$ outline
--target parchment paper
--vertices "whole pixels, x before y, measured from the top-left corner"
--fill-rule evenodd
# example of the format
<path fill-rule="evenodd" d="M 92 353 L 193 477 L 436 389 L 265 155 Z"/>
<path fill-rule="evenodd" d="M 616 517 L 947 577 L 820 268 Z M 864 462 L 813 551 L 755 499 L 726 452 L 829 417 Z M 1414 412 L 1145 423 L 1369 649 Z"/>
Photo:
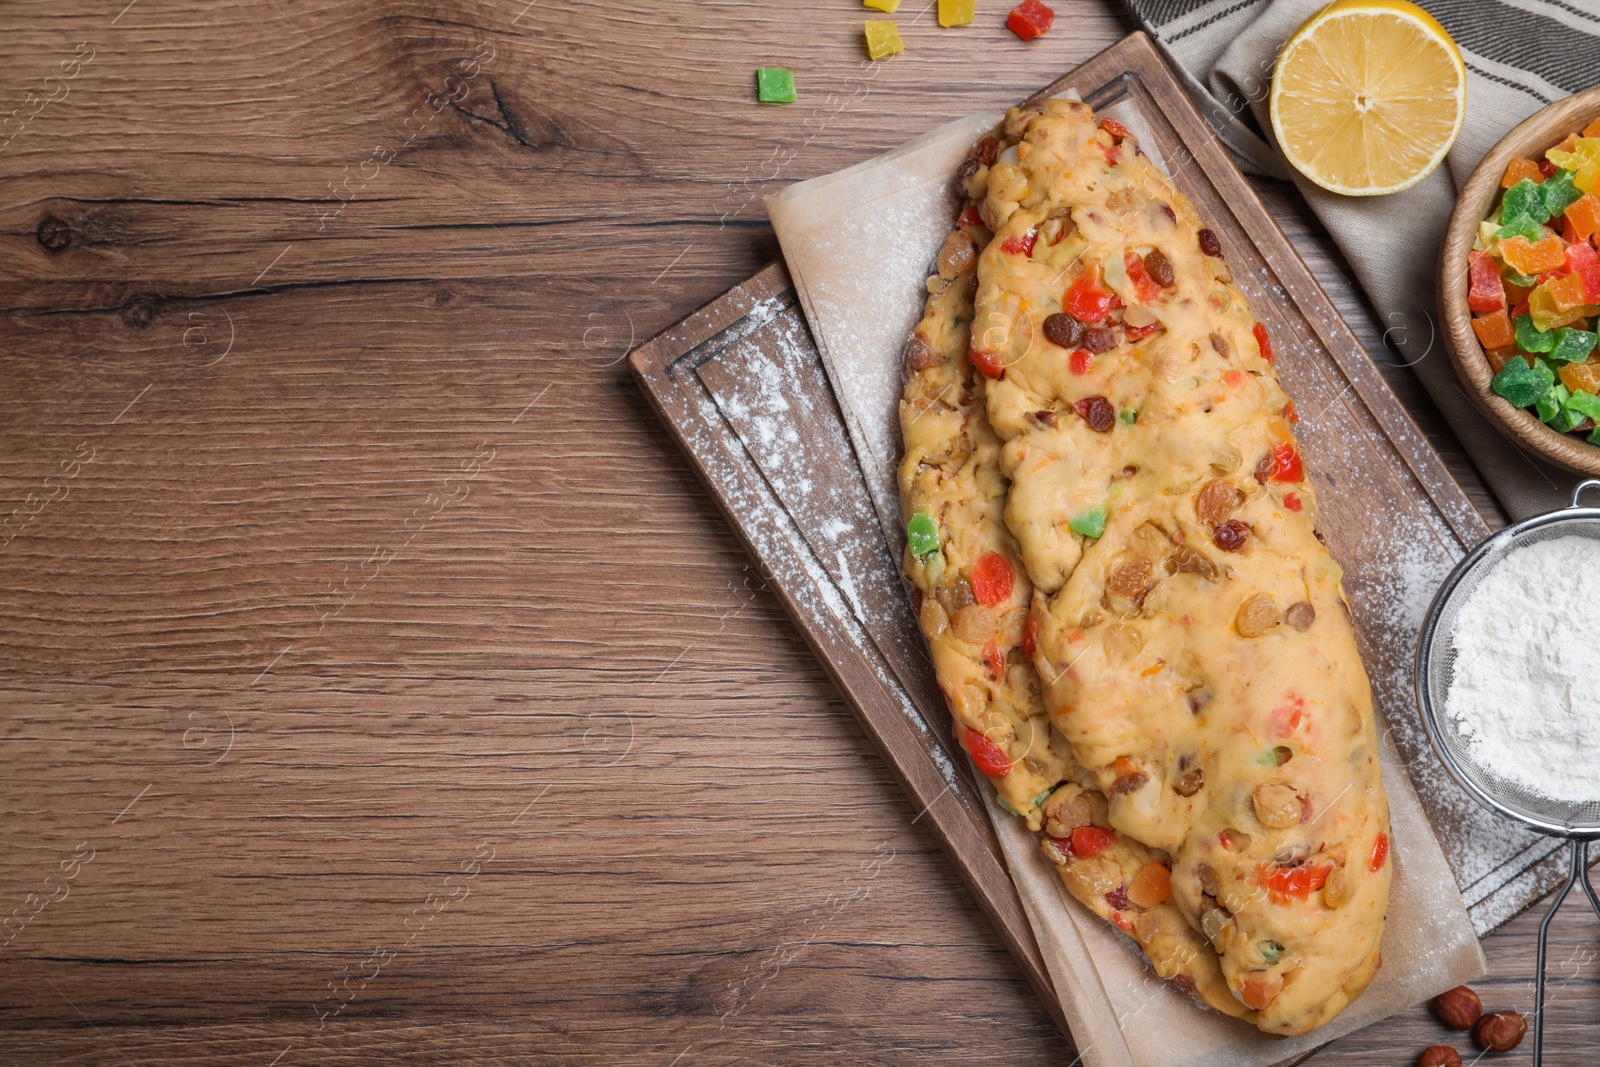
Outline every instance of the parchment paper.
<path fill-rule="evenodd" d="M 1329 1025 L 1301 1038 L 1275 1038 L 1205 1009 L 1157 977 L 1132 941 L 1072 901 L 1025 826 L 999 808 L 988 789 L 988 808 L 1083 1061 L 1089 1067 L 1267 1067 L 1374 1022 L 1483 974 L 1486 965 L 1455 882 L 1402 764 L 1385 735 L 1382 755 L 1393 824 L 1395 871 L 1380 974 L 1365 994 Z M 950 178 L 974 141 L 998 120 L 995 115 L 977 115 L 949 124 L 877 158 L 843 171 L 794 185 L 767 199 L 767 206 L 800 300 L 853 437 L 885 534 L 896 553 L 902 547 L 895 473 L 900 447 L 897 406 L 902 386 L 903 342 L 921 315 L 931 263 L 959 208 Z M 1134 108 L 1107 110 L 1139 134 L 1144 123 Z"/>

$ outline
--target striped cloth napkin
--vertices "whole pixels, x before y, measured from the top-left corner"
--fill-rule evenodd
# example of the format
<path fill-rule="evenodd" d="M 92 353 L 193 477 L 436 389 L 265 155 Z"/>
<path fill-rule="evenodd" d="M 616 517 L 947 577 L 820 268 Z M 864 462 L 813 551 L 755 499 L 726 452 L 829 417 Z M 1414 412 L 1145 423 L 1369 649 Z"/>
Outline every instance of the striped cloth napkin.
<path fill-rule="evenodd" d="M 1267 95 L 1278 49 L 1290 34 L 1327 0 L 1121 0 L 1134 18 L 1167 51 L 1214 131 L 1247 171 L 1294 180 L 1345 256 L 1380 317 L 1388 340 L 1418 375 L 1507 512 L 1517 519 L 1568 505 L 1577 477 L 1548 465 L 1518 448 L 1479 412 L 1461 386 L 1446 352 L 1437 319 L 1436 268 L 1446 224 L 1458 190 L 1487 151 L 1511 128 L 1547 103 L 1600 83 L 1600 0 L 1416 0 L 1446 28 L 1462 51 L 1468 74 L 1466 119 L 1460 137 L 1443 166 L 1411 189 L 1384 197 L 1348 198 L 1328 193 L 1293 173 L 1272 145 Z"/>

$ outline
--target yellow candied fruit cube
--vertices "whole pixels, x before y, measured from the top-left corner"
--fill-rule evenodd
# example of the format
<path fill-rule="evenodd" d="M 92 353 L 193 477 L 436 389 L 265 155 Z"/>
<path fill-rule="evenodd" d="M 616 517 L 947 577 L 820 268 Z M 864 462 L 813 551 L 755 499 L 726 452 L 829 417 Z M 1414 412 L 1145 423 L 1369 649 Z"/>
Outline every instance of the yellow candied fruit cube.
<path fill-rule="evenodd" d="M 865 36 L 867 48 L 870 58 L 875 60 L 904 51 L 904 45 L 894 22 L 875 20 L 865 20 Z"/>
<path fill-rule="evenodd" d="M 896 12 L 901 0 L 862 0 L 865 7 L 888 13 L 892 13 Z"/>
<path fill-rule="evenodd" d="M 1559 147 L 1546 151 L 1546 158 L 1558 166 L 1575 172 L 1574 183 L 1583 191 L 1587 192 L 1593 187 L 1596 177 L 1600 172 L 1600 138 L 1584 137 L 1575 139 L 1570 152 Z"/>
<path fill-rule="evenodd" d="M 1536 328 L 1543 332 L 1567 325 L 1596 313 L 1593 305 L 1579 305 L 1564 309 L 1558 306 L 1558 302 L 1549 290 L 1549 285 L 1540 285 L 1528 295 L 1529 313 Z"/>
<path fill-rule="evenodd" d="M 976 0 L 938 0 L 938 22 L 941 27 L 949 28 L 954 26 L 970 24 L 975 19 Z"/>
<path fill-rule="evenodd" d="M 1600 158 L 1590 160 L 1581 166 L 1574 175 L 1574 184 L 1581 192 L 1586 193 L 1594 192 L 1597 178 L 1600 178 Z"/>

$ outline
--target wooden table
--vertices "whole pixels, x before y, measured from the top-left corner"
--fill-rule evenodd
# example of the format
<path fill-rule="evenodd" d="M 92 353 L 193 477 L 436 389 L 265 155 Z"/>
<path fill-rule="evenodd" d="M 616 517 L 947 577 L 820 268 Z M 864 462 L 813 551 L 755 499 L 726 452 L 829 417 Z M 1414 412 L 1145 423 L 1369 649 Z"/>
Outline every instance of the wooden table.
<path fill-rule="evenodd" d="M 6 256 L 0 406 L 0 546 L 1 826 L 0 1062 L 15 1063 L 433 1064 L 1066 1063 L 1072 1056 L 631 384 L 622 362 L 628 349 L 777 255 L 759 196 L 881 151 L 950 118 L 1017 99 L 1126 32 L 1109 7 L 1061 0 L 1055 32 L 1027 47 L 1008 35 L 992 2 L 972 28 L 941 32 L 916 0 L 899 12 L 907 54 L 863 70 L 860 8 L 830 4 L 485 1 L 473 4 L 77 0 L 10 5 L 0 17 L 7 111 L 0 165 Z M 1569 1050 L 1597 1037 L 1594 933 L 1576 910 L 1559 928 L 1554 1023 Z M 1261 187 L 1373 353 L 1383 359 L 1382 330 L 1292 188 Z M 1320 1054 L 1327 1064 L 1406 1062 L 1443 1033 L 1419 1009 Z M 1491 1006 L 1531 1006 L 1531 916 L 1487 942 L 1494 973 L 1478 986 Z M 1402 367 L 1391 378 L 1475 497 L 1492 508 L 1463 456 Z M 802 101 L 786 108 L 753 104 L 753 67 L 794 68 Z"/>

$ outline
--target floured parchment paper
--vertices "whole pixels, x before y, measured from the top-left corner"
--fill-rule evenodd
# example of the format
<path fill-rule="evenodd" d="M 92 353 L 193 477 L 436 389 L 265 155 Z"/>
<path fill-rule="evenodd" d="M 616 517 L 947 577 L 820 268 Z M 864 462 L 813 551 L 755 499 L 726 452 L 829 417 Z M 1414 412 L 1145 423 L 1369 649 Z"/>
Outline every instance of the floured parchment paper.
<path fill-rule="evenodd" d="M 1025 825 L 999 808 L 987 787 L 989 812 L 1084 1063 L 1090 1067 L 1268 1067 L 1398 1012 L 1481 975 L 1487 966 L 1444 855 L 1386 733 L 1382 756 L 1393 825 L 1395 868 L 1380 974 L 1366 992 L 1332 1023 L 1301 1038 L 1277 1038 L 1204 1008 L 1156 976 L 1133 941 L 1071 900 Z M 926 277 L 959 207 L 951 177 L 975 140 L 998 121 L 998 115 L 978 115 L 951 123 L 882 156 L 840 172 L 800 183 L 767 198 L 767 207 L 800 300 L 851 432 L 884 532 L 896 554 L 903 548 L 895 477 L 901 446 L 897 407 L 903 384 L 902 348 L 923 311 Z M 1139 135 L 1147 132 L 1136 108 L 1119 106 L 1106 110 Z"/>

